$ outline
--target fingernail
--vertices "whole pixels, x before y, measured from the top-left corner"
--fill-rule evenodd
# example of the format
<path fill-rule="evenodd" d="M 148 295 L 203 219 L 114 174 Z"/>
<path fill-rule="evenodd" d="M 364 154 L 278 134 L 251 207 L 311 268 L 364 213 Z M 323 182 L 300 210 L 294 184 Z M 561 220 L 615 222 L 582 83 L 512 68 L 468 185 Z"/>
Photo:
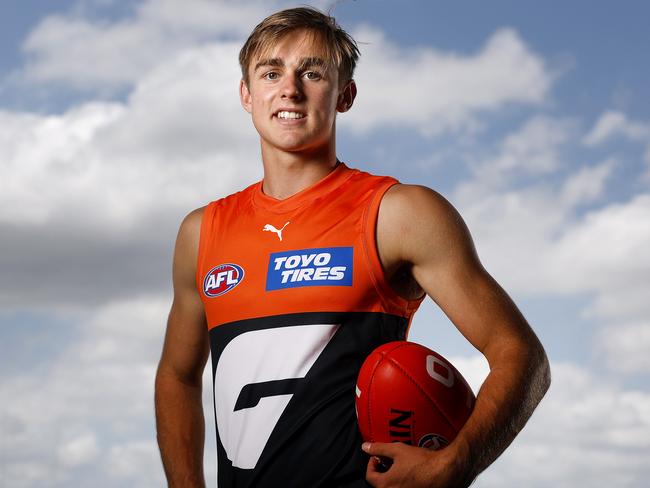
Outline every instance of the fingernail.
<path fill-rule="evenodd" d="M 371 443 L 367 442 L 364 442 L 361 447 L 362 447 L 362 450 L 368 452 L 370 449 Z"/>

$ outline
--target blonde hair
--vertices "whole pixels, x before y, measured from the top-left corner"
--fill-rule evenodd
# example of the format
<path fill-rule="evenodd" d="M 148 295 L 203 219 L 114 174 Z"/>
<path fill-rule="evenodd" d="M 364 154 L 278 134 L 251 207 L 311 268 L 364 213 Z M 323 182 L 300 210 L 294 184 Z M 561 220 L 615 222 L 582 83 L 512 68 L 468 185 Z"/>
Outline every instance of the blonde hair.
<path fill-rule="evenodd" d="M 249 79 L 249 67 L 253 59 L 267 52 L 285 35 L 292 31 L 300 29 L 307 29 L 318 35 L 322 45 L 327 63 L 333 63 L 339 73 L 339 81 L 344 83 L 352 79 L 359 55 L 357 44 L 351 36 L 337 24 L 334 18 L 312 7 L 300 7 L 298 8 L 288 9 L 272 14 L 256 26 L 242 48 L 239 55 L 239 61 L 244 82 L 248 85 Z"/>

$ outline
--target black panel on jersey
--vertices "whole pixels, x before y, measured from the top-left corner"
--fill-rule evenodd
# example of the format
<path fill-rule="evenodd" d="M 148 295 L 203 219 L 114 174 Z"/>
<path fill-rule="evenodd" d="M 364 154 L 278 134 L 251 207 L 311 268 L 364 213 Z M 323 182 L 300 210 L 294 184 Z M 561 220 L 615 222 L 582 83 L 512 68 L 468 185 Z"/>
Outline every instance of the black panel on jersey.
<path fill-rule="evenodd" d="M 275 385 L 249 384 L 249 392 L 243 387 L 238 400 L 252 406 L 256 398 L 275 394 L 294 393 L 274 429 L 254 469 L 242 469 L 231 466 L 217 432 L 217 447 L 219 459 L 218 488 L 274 488 L 278 487 L 297 488 L 327 487 L 366 488 L 365 475 L 368 457 L 360 450 L 362 440 L 358 430 L 355 409 L 355 388 L 357 374 L 365 358 L 378 346 L 387 342 L 405 339 L 407 320 L 402 317 L 381 313 L 343 312 L 319 312 L 282 315 L 229 323 L 210 329 L 213 377 L 221 354 L 229 342 L 242 333 L 287 326 L 323 324 L 340 324 L 339 328 L 304 378 L 290 383 L 272 381 Z"/>

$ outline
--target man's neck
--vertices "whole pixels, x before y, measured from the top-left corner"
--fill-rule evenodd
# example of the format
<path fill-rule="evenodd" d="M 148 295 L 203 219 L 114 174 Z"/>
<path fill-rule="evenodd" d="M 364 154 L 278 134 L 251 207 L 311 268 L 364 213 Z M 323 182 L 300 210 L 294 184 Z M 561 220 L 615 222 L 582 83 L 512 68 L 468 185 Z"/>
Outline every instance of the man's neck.
<path fill-rule="evenodd" d="M 336 153 L 332 148 L 321 154 L 311 154 L 270 151 L 262 151 L 264 169 L 263 192 L 267 195 L 280 200 L 285 199 L 316 183 L 327 176 L 337 165 Z"/>

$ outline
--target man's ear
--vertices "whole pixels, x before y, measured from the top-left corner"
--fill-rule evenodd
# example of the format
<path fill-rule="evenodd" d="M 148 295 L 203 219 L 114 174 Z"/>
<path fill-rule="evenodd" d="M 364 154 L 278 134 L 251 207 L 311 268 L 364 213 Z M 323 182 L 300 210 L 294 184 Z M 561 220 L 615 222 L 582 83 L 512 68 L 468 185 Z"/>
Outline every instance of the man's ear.
<path fill-rule="evenodd" d="M 339 94 L 337 102 L 337 111 L 341 113 L 346 112 L 351 108 L 354 102 L 357 93 L 357 89 L 356 84 L 354 80 L 349 80 L 342 90 Z"/>
<path fill-rule="evenodd" d="M 239 86 L 240 101 L 242 106 L 247 112 L 251 113 L 252 109 L 252 98 L 248 87 L 245 81 L 242 79 Z"/>

